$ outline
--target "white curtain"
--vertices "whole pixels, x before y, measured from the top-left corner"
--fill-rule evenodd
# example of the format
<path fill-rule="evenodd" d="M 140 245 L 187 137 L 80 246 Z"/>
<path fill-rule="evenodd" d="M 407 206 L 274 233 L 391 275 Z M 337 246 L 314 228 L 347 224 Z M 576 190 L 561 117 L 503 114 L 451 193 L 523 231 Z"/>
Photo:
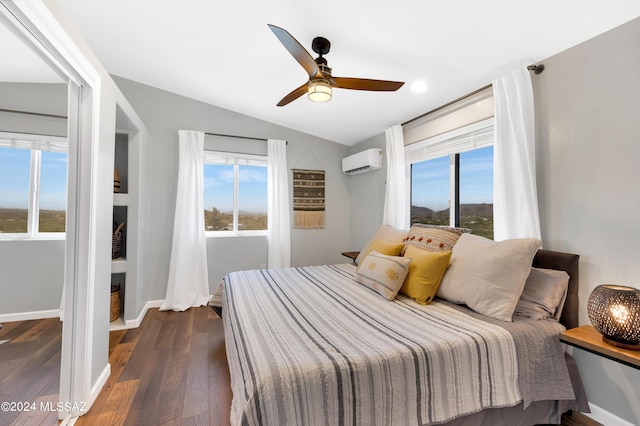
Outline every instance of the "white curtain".
<path fill-rule="evenodd" d="M 515 70 L 510 74 L 493 81 L 495 112 L 494 177 L 494 239 L 498 241 L 511 238 L 541 238 L 536 181 L 534 105 L 533 91 L 529 71 L 525 68 Z"/>
<path fill-rule="evenodd" d="M 291 263 L 290 222 L 290 213 L 289 190 L 288 173 L 286 155 L 286 141 L 269 139 L 268 144 L 268 227 L 269 231 L 268 238 L 268 268 L 281 268 L 290 267 Z"/>
<path fill-rule="evenodd" d="M 405 167 L 405 156 L 403 134 L 401 125 L 396 125 L 385 130 L 387 162 L 387 174 L 383 220 L 383 224 L 391 226 L 397 229 L 409 229 L 409 201 L 407 197 Z"/>
<path fill-rule="evenodd" d="M 191 307 L 207 305 L 210 297 L 209 292 L 203 202 L 204 188 L 203 163 L 204 133 L 190 130 L 179 130 L 179 159 L 178 180 L 172 249 L 166 298 L 159 310 L 183 311 Z"/>

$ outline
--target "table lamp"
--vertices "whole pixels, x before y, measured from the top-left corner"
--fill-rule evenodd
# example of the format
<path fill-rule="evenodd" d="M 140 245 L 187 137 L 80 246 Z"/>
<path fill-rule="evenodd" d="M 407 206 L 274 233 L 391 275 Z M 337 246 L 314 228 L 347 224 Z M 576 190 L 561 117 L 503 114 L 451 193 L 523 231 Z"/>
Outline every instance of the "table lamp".
<path fill-rule="evenodd" d="M 632 350 L 640 350 L 640 290 L 632 287 L 608 284 L 596 286 L 590 296 L 587 305 L 588 316 L 593 326 L 603 337 L 603 341 L 614 346 Z"/>

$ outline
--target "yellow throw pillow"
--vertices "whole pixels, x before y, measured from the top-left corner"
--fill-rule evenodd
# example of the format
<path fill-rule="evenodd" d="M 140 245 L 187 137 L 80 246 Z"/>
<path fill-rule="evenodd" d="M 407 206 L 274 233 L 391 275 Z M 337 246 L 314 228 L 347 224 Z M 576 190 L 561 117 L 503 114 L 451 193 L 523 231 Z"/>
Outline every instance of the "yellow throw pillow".
<path fill-rule="evenodd" d="M 378 240 L 383 241 L 390 244 L 395 244 L 404 243 L 404 241 L 408 231 L 404 230 L 398 230 L 388 225 L 381 225 L 367 243 L 364 248 L 357 257 L 355 261 L 356 265 L 359 265 L 366 255 L 371 251 L 369 247 L 373 242 Z"/>
<path fill-rule="evenodd" d="M 381 240 L 373 241 L 365 248 L 361 254 L 363 260 L 370 252 L 375 251 L 381 254 L 389 256 L 398 256 L 404 247 L 404 243 L 391 243 Z M 359 265 L 358 269 L 361 267 Z"/>
<path fill-rule="evenodd" d="M 426 305 L 432 301 L 438 290 L 440 283 L 449 264 L 452 252 L 448 251 L 433 252 L 410 245 L 406 247 L 404 256 L 412 259 L 409 268 L 408 274 L 403 285 L 399 291 L 414 299 L 420 304 Z"/>

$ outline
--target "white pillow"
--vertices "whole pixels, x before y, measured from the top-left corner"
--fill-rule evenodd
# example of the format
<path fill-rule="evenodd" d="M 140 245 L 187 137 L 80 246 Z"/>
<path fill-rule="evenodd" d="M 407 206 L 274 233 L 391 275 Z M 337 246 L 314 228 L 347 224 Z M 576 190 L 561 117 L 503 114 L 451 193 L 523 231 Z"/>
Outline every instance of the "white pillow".
<path fill-rule="evenodd" d="M 462 304 L 481 314 L 505 321 L 512 321 L 512 316 L 521 294 L 530 271 L 533 258 L 541 245 L 541 241 L 533 238 L 514 239 L 497 242 L 480 236 L 465 233 L 461 235 L 453 248 L 450 265 L 444 276 L 438 292 L 438 296 L 453 303 Z"/>
<path fill-rule="evenodd" d="M 361 263 L 356 274 L 356 281 L 373 290 L 384 297 L 388 300 L 393 300 L 402 286 L 408 273 L 408 267 L 412 260 L 411 258 L 405 257 L 385 255 L 372 250 L 364 259 Z"/>
<path fill-rule="evenodd" d="M 537 268 L 532 268 L 525 284 L 524 290 L 519 300 L 514 313 L 516 315 L 537 319 L 553 318 L 559 320 L 567 295 L 569 276 L 565 271 Z"/>

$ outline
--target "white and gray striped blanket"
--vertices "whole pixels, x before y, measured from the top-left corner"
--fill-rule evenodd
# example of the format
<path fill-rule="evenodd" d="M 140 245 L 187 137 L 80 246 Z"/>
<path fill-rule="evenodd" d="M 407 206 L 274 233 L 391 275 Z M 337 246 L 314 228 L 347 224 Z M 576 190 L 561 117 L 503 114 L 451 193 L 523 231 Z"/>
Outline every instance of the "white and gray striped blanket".
<path fill-rule="evenodd" d="M 557 336 L 562 326 L 555 324 L 542 333 L 541 346 L 524 331 L 522 324 L 513 324 L 515 334 L 498 325 L 499 321 L 484 321 L 464 309 L 437 300 L 427 306 L 421 306 L 401 295 L 391 303 L 354 281 L 355 268 L 350 264 L 295 268 L 245 271 L 228 274 L 221 283 L 217 296 L 222 305 L 226 345 L 233 394 L 231 424 L 238 425 L 424 425 L 443 422 L 490 407 L 505 407 L 540 399 L 573 399 L 573 394 Z M 547 355 L 555 341 L 559 357 Z M 543 358 L 543 366 L 533 366 L 539 361 L 533 358 Z M 524 327 L 533 327 L 540 333 L 534 322 Z M 544 377 L 545 384 L 537 383 L 540 376 Z M 523 374 L 518 370 L 526 367 L 529 371 Z"/>

